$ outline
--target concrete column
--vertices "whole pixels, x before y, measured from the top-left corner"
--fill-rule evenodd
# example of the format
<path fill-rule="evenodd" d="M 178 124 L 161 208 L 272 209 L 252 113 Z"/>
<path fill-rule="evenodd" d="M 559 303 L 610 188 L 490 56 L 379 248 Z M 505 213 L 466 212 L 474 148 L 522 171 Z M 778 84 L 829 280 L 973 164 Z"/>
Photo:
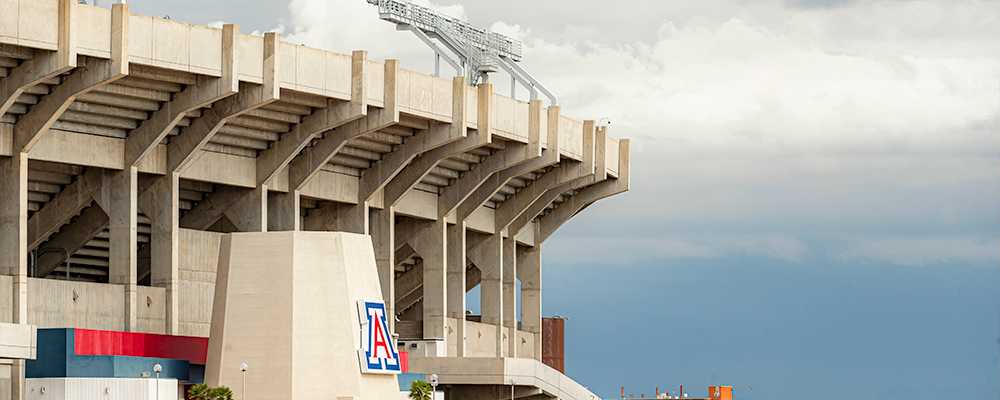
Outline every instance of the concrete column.
<path fill-rule="evenodd" d="M 395 281 L 395 235 L 394 210 L 391 206 L 383 210 L 371 209 L 371 234 L 375 255 L 376 263 L 384 300 L 386 305 L 387 317 L 391 331 L 395 332 L 395 320 L 396 314 L 394 285 Z"/>
<path fill-rule="evenodd" d="M 309 211 L 308 215 L 302 219 L 301 229 L 308 231 L 335 231 L 348 232 L 360 234 L 369 234 L 370 208 L 364 203 L 357 205 L 350 205 L 332 202 L 325 202 L 318 208 Z"/>
<path fill-rule="evenodd" d="M 109 271 L 109 283 L 125 285 L 125 331 L 132 331 L 137 329 L 137 221 L 138 205 L 137 182 L 137 167 L 129 167 L 124 170 L 116 172 L 111 175 L 108 187 L 110 204 L 107 211 L 109 218 L 110 244 Z"/>
<path fill-rule="evenodd" d="M 27 323 L 27 192 L 28 153 L 16 153 L 11 157 L 0 158 L 0 195 L 0 273 L 13 277 L 12 314 L 9 320 L 15 323 Z M 11 398 L 16 399 L 23 398 L 25 364 L 23 360 L 14 360 L 11 369 Z"/>
<path fill-rule="evenodd" d="M 268 231 L 297 231 L 301 229 L 301 201 L 300 191 L 293 190 L 288 193 L 269 193 L 268 197 L 267 214 L 267 227 Z"/>
<path fill-rule="evenodd" d="M 367 202 L 361 202 L 360 204 L 351 206 L 338 206 L 336 209 L 335 225 L 336 231 L 340 231 L 364 234 L 370 234 L 373 229 L 372 224 L 372 211 Z"/>
<path fill-rule="evenodd" d="M 151 220 L 152 225 L 151 234 L 151 282 L 153 286 L 166 288 L 166 334 L 177 334 L 179 327 L 178 275 L 179 239 L 179 173 L 170 173 L 158 179 L 148 191 L 149 195 L 143 197 L 146 202 L 143 206 L 144 211 Z"/>
<path fill-rule="evenodd" d="M 503 319 L 503 269 L 501 264 L 503 249 L 503 242 L 500 233 L 489 235 L 480 243 L 470 248 L 469 255 L 480 270 L 481 274 L 480 286 L 482 323 L 495 325 L 497 329 L 496 353 L 498 357 L 504 357 L 503 344 L 504 329 L 502 325 Z"/>
<path fill-rule="evenodd" d="M 541 276 L 541 246 L 537 245 L 533 247 L 517 247 L 517 273 L 521 283 L 521 295 L 522 329 L 534 335 L 534 354 L 529 356 L 541 362 L 542 356 L 542 340 L 541 331 L 542 325 Z M 521 355 L 522 358 L 530 355 Z"/>
<path fill-rule="evenodd" d="M 416 223 L 417 231 L 412 240 L 413 247 L 422 259 L 423 291 L 422 311 L 423 329 L 423 338 L 428 339 L 446 339 L 447 335 L 445 318 L 448 296 L 446 274 L 448 250 L 446 229 L 447 223 L 443 220 L 423 221 Z"/>
<path fill-rule="evenodd" d="M 502 260 L 503 302 L 502 300 L 503 312 L 503 323 L 507 336 L 507 343 L 508 347 L 505 353 L 508 357 L 514 358 L 518 357 L 516 349 L 517 316 L 516 267 L 517 262 L 516 257 L 516 241 L 513 237 L 503 239 Z"/>
<path fill-rule="evenodd" d="M 446 284 L 447 296 L 447 316 L 456 320 L 456 354 L 448 354 L 453 357 L 463 357 L 465 353 L 466 276 L 466 238 L 465 223 L 461 222 L 446 228 L 447 254 L 447 280 Z"/>
<path fill-rule="evenodd" d="M 235 203 L 224 212 L 224 214 L 240 232 L 266 232 L 268 227 L 268 185 L 260 185 L 239 198 Z"/>

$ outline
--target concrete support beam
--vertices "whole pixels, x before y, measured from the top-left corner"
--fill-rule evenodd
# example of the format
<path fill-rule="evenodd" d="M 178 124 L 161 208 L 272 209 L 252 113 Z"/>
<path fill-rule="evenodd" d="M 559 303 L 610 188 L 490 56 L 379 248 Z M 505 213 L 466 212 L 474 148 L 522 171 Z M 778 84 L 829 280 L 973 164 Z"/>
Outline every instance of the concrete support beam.
<path fill-rule="evenodd" d="M 373 210 L 369 208 L 369 203 L 374 195 L 388 184 L 413 160 L 422 154 L 463 139 L 466 131 L 463 117 L 458 124 L 438 124 L 417 135 L 411 137 L 364 172 L 359 183 L 358 204 L 344 207 L 332 207 L 329 211 L 315 213 L 315 218 L 326 218 L 327 221 L 306 222 L 309 226 L 331 227 L 341 231 L 371 234 L 384 297 L 391 316 L 396 315 L 394 281 L 395 259 L 395 212 L 394 205 L 400 198 L 384 200 L 382 210 Z M 453 87 L 453 109 L 460 115 L 464 115 L 465 105 L 464 97 L 465 89 L 463 78 L 456 78 Z M 394 328 L 394 321 L 390 321 L 390 325 Z M 440 268 L 444 269 L 443 258 Z"/>
<path fill-rule="evenodd" d="M 298 203 L 299 191 L 351 140 L 398 124 L 400 120 L 397 81 L 399 70 L 398 60 L 386 60 L 384 66 L 384 108 L 368 110 L 367 106 L 360 110 L 366 115 L 326 133 L 311 146 L 304 149 L 288 164 L 289 186 L 288 198 L 279 199 L 277 203 L 284 204 Z M 314 213 L 310 219 L 305 222 L 307 229 L 324 230 L 339 230 L 358 233 L 368 233 L 367 215 L 354 217 L 350 223 L 342 214 L 345 210 L 329 204 L 330 209 Z M 292 228 L 286 221 L 297 221 L 301 220 L 300 209 L 283 207 L 270 212 L 285 223 L 275 224 L 275 229 L 286 230 Z M 366 99 L 367 88 L 363 80 L 352 79 L 352 91 L 357 90 L 357 95 Z M 353 69 L 365 72 L 363 67 L 354 65 Z M 355 54 L 355 65 L 360 55 Z M 275 213 L 287 213 L 278 217 Z M 367 100 L 358 100 L 363 102 L 367 105 Z"/>
<path fill-rule="evenodd" d="M 503 239 L 501 234 L 497 233 L 478 238 L 471 244 L 467 254 L 469 258 L 478 268 L 481 272 L 480 290 L 482 323 L 497 326 L 497 333 L 496 354 L 501 358 L 504 354 L 503 338 L 506 334 L 502 325 L 504 318 L 503 313 L 504 309 L 503 302 L 503 268 L 501 264 L 503 257 Z"/>
<path fill-rule="evenodd" d="M 0 186 L 5 189 L 0 191 L 0 239 L 0 273 L 14 277 L 15 282 L 12 321 L 18 323 L 27 323 L 27 298 L 22 296 L 26 293 L 27 271 L 28 237 L 27 184 L 28 158 L 27 153 L 16 153 L 14 157 L 5 157 L 0 160 Z"/>
<path fill-rule="evenodd" d="M 268 213 L 267 224 L 268 231 L 297 231 L 301 229 L 301 200 L 300 191 L 296 190 L 286 193 L 269 193 L 267 197 L 267 209 Z"/>
<path fill-rule="evenodd" d="M 517 242 L 512 236 L 503 239 L 502 260 L 502 278 L 503 286 L 502 292 L 503 321 L 504 333 L 507 337 L 507 347 L 503 354 L 508 357 L 515 358 L 519 357 L 517 350 L 516 340 L 517 336 L 517 294 L 516 290 L 517 270 Z"/>
<path fill-rule="evenodd" d="M 40 250 L 57 249 L 61 251 L 40 252 L 31 275 L 35 277 L 45 277 L 51 274 L 66 261 L 66 254 L 73 254 L 84 246 L 99 233 L 109 226 L 109 215 L 98 205 L 94 205 L 84 209 L 71 224 L 65 226 L 50 238 Z"/>
<path fill-rule="evenodd" d="M 483 322 L 498 325 L 496 350 L 498 355 L 516 357 L 516 345 L 510 345 L 516 338 L 516 302 L 515 298 L 516 254 L 516 242 L 511 234 L 508 239 L 503 239 L 503 230 L 518 216 L 544 194 L 548 187 L 594 174 L 595 144 L 594 124 L 589 120 L 582 131 L 584 146 L 584 162 L 579 165 L 555 168 L 503 203 L 497 211 L 496 232 L 470 247 L 468 256 L 482 272 L 480 285 L 482 317 Z M 477 208 L 512 178 L 534 170 L 526 168 L 537 166 L 530 162 L 499 172 L 483 184 L 458 206 L 457 221 L 462 222 Z M 547 162 L 557 157 L 549 157 Z"/>
<path fill-rule="evenodd" d="M 421 154 L 406 166 L 386 184 L 383 193 L 383 205 L 388 206 L 395 206 L 402 197 L 422 180 L 442 161 L 453 156 L 484 146 L 492 142 L 492 121 L 493 85 L 486 83 L 479 86 L 477 90 L 478 118 L 479 122 L 477 131 L 469 134 L 466 127 L 466 116 L 465 81 L 464 77 L 454 77 L 453 85 L 453 121 L 450 126 L 451 136 L 460 138 Z"/>
<path fill-rule="evenodd" d="M 257 159 L 257 178 L 258 184 L 268 183 L 278 172 L 286 166 L 315 138 L 319 135 L 366 116 L 368 103 L 367 98 L 367 80 L 366 76 L 367 56 L 366 51 L 353 51 L 352 56 L 352 89 L 351 100 L 347 102 L 328 100 L 325 108 L 318 110 L 307 116 L 289 132 L 282 135 L 279 141 L 266 150 L 260 153 Z"/>
<path fill-rule="evenodd" d="M 23 94 L 25 90 L 42 82 L 56 77 L 76 67 L 78 62 L 75 41 L 75 37 L 71 28 L 73 11 L 77 5 L 77 1 L 69 0 L 59 0 L 58 7 L 58 21 L 57 52 L 44 52 L 36 51 L 30 58 L 11 70 L 8 76 L 0 81 L 0 117 L 4 114 L 14 105 L 17 98 Z"/>
<path fill-rule="evenodd" d="M 181 171 L 194 160 L 198 153 L 228 121 L 254 109 L 258 108 L 277 100 L 277 94 L 269 92 L 265 86 L 241 83 L 240 91 L 234 96 L 227 97 L 214 103 L 212 107 L 203 111 L 201 117 L 196 118 L 192 121 L 190 126 L 186 127 L 181 134 L 173 138 L 167 148 L 167 171 Z"/>
<path fill-rule="evenodd" d="M 418 156 L 466 138 L 466 107 L 464 78 L 458 77 L 453 80 L 453 111 L 456 118 L 454 123 L 433 125 L 427 130 L 410 138 L 364 172 L 360 180 L 358 204 L 347 209 L 338 219 L 345 223 L 341 230 L 371 233 L 378 269 L 387 306 L 392 303 L 391 315 L 396 315 L 394 281 L 395 259 L 395 204 L 415 182 L 410 183 L 414 177 L 422 178 L 421 170 L 415 169 L 393 187 L 391 197 L 383 196 L 383 210 L 369 210 L 369 202 L 374 194 L 388 185 Z M 439 257 L 428 260 L 437 264 L 432 267 L 425 266 L 425 270 L 440 274 L 441 286 L 425 285 L 426 290 L 441 291 L 439 299 L 444 300 L 443 285 L 446 254 L 442 251 Z M 426 301 L 424 309 L 430 309 L 436 321 L 440 320 L 443 327 L 444 303 L 427 306 Z M 432 323 L 432 327 L 425 326 L 425 333 L 444 338 L 443 331 Z M 485 110 L 486 121 L 492 120 L 488 103 L 493 101 L 490 95 Z M 480 127 L 484 127 L 488 141 L 489 122 L 480 122 Z M 481 91 L 492 94 L 492 87 L 487 84 Z M 444 224 L 439 227 L 443 238 Z M 452 153 L 460 149 L 451 148 Z M 393 329 L 395 322 L 389 322 Z"/>
<path fill-rule="evenodd" d="M 595 173 L 595 134 L 593 121 L 585 121 L 583 131 L 583 162 L 570 164 L 566 163 L 550 170 L 500 204 L 496 211 L 496 230 L 500 231 L 507 228 L 512 222 L 526 211 L 551 189 L 572 184 L 579 179 L 591 176 Z"/>
<path fill-rule="evenodd" d="M 239 198 L 227 208 L 224 214 L 237 230 L 243 232 L 267 232 L 268 228 L 268 185 L 261 185 L 256 188 L 243 191 L 247 193 Z"/>
<path fill-rule="evenodd" d="M 395 316 L 397 316 L 395 293 L 395 223 L 395 212 L 393 207 L 387 207 L 381 210 L 371 209 L 371 234 L 379 279 L 388 315 L 392 316 L 389 320 L 390 331 L 395 332 Z M 361 206 L 367 210 L 367 206 L 363 204 Z"/>
<path fill-rule="evenodd" d="M 289 189 L 288 196 L 295 196 L 295 199 L 283 199 L 278 201 L 288 204 L 298 201 L 301 190 L 329 161 L 337 153 L 351 140 L 398 123 L 398 111 L 394 113 L 383 109 L 369 110 L 368 116 L 347 124 L 328 133 L 311 147 L 306 149 L 289 164 Z M 334 205 L 325 205 L 330 209 L 312 213 L 305 222 L 307 229 L 318 230 L 337 230 L 358 233 L 368 233 L 367 217 L 360 215 L 350 215 L 347 208 Z M 284 208 L 273 210 L 272 215 L 276 213 L 288 213 L 279 217 L 283 221 L 294 221 L 302 218 L 300 210 Z M 276 225 L 278 230 L 289 230 L 287 225 Z M 360 214 L 361 208 L 353 208 Z"/>
<path fill-rule="evenodd" d="M 396 298 L 401 299 L 405 298 L 419 291 L 422 287 L 424 278 L 423 273 L 423 263 L 417 263 L 413 268 L 397 277 L 394 289 Z M 406 304 L 400 304 L 397 302 L 399 309 L 405 309 Z M 395 259 L 400 260 L 400 255 L 398 250 Z"/>
<path fill-rule="evenodd" d="M 352 227 L 349 225 L 357 219 L 355 218 L 349 218 L 349 212 L 353 206 L 332 202 L 324 202 L 317 208 L 309 211 L 309 215 L 302 219 L 302 230 L 311 231 L 345 231 L 357 233 L 365 233 L 365 229 L 358 227 Z"/>
<path fill-rule="evenodd" d="M 27 114 L 20 117 L 14 127 L 14 152 L 29 152 L 40 138 L 75 100 L 79 96 L 101 86 L 127 76 L 129 70 L 128 63 L 127 40 L 128 10 L 126 4 L 115 4 L 112 12 L 111 47 L 111 60 L 87 58 L 82 66 L 76 69 L 57 86 L 37 104 L 33 105 Z"/>
<path fill-rule="evenodd" d="M 535 236 L 536 245 L 542 243 L 571 218 L 588 206 L 602 199 L 628 191 L 630 183 L 630 141 L 622 138 L 619 143 L 619 153 L 618 178 L 597 183 L 580 189 L 580 191 L 539 220 L 538 230 Z"/>
<path fill-rule="evenodd" d="M 217 101 L 179 135 L 172 140 L 167 148 L 167 170 L 165 176 L 158 177 L 139 198 L 140 209 L 151 219 L 151 280 L 153 285 L 166 288 L 166 334 L 177 334 L 179 327 L 178 277 L 179 217 L 179 178 L 184 169 L 191 163 L 204 145 L 230 120 L 246 113 L 277 101 L 280 97 L 279 71 L 278 66 L 280 44 L 276 33 L 265 33 L 262 64 L 264 80 L 262 85 L 241 85 L 239 93 Z M 266 206 L 251 213 L 264 220 L 259 226 L 266 228 Z"/>
<path fill-rule="evenodd" d="M 461 357 L 465 356 L 466 298 L 466 268 L 467 264 L 466 249 L 466 229 L 465 222 L 461 221 L 453 225 L 448 225 L 446 229 L 447 254 L 446 265 L 447 317 L 457 319 L 456 334 L 456 353 L 448 356 Z"/>
<path fill-rule="evenodd" d="M 541 100 L 533 100 L 529 105 L 529 139 L 527 144 L 517 143 L 509 143 L 505 149 L 494 153 L 481 162 L 473 169 L 463 174 L 452 184 L 442 189 L 438 199 L 439 218 L 445 218 L 450 214 L 491 176 L 498 172 L 541 157 L 542 151 L 540 138 L 541 130 L 540 122 L 542 109 Z M 558 146 L 558 130 L 547 131 L 548 143 Z"/>
<path fill-rule="evenodd" d="M 347 102 L 328 100 L 326 107 L 306 117 L 289 132 L 282 135 L 279 141 L 258 156 L 256 172 L 258 188 L 247 193 L 249 198 L 240 199 L 232 210 L 226 211 L 231 220 L 240 230 L 266 231 L 272 227 L 279 230 L 297 230 L 300 217 L 299 198 L 299 190 L 305 181 L 293 183 L 294 188 L 273 202 L 268 201 L 267 184 L 283 169 L 309 144 L 320 135 L 366 116 L 368 104 L 367 97 L 367 53 L 363 51 L 355 51 L 352 55 L 352 99 Z M 273 215 L 277 220 L 275 224 L 269 223 L 268 218 Z M 297 172 L 296 179 L 301 179 L 310 174 L 302 174 Z M 276 207 L 273 211 L 267 206 L 272 202 Z"/>
<path fill-rule="evenodd" d="M 407 243 L 403 242 L 397 248 L 394 256 L 397 262 L 401 263 L 411 257 L 418 256 L 417 252 Z"/>
<path fill-rule="evenodd" d="M 599 129 L 595 136 L 596 140 L 593 152 L 596 166 L 589 173 L 585 170 L 581 170 L 576 178 L 557 183 L 546 190 L 520 213 L 507 227 L 513 237 L 539 215 L 554 201 L 563 194 L 572 189 L 601 182 L 607 180 L 606 157 L 606 133 L 605 129 Z"/>
<path fill-rule="evenodd" d="M 216 185 L 211 193 L 205 195 L 195 208 L 188 211 L 180 221 L 180 226 L 184 228 L 198 230 L 207 230 L 219 220 L 234 203 L 253 189 L 230 187 L 232 186 Z"/>
<path fill-rule="evenodd" d="M 460 202 L 456 208 L 456 221 L 463 221 L 484 204 L 490 198 L 513 178 L 553 165 L 558 164 L 560 160 L 558 135 L 560 110 L 558 106 L 553 106 L 548 108 L 547 145 L 540 158 L 536 158 L 526 162 L 520 163 L 491 175 Z"/>
<path fill-rule="evenodd" d="M 28 250 L 34 250 L 61 227 L 93 202 L 96 196 L 102 189 L 104 185 L 104 172 L 97 168 L 88 168 L 82 175 L 78 176 L 76 180 L 61 191 L 41 209 L 34 214 L 28 221 Z"/>
<path fill-rule="evenodd" d="M 517 275 L 521 282 L 521 311 L 522 329 L 535 335 L 534 354 L 520 354 L 519 357 L 526 358 L 532 358 L 541 361 L 542 353 L 542 280 L 541 245 L 537 244 L 533 247 L 518 246 L 516 252 L 517 265 L 516 270 Z"/>
<path fill-rule="evenodd" d="M 482 271 L 478 268 L 467 269 L 466 276 L 466 281 L 465 285 L 467 293 L 479 285 L 481 281 L 482 277 Z"/>
<path fill-rule="evenodd" d="M 132 331 L 137 329 L 137 288 L 138 208 L 138 173 L 136 167 L 129 167 L 122 171 L 117 171 L 109 177 L 108 191 L 109 207 L 104 208 L 110 218 L 109 229 L 110 246 L 109 267 L 109 283 L 124 285 L 125 289 L 124 308 L 125 312 L 124 325 L 125 331 Z"/>
<path fill-rule="evenodd" d="M 194 85 L 189 85 L 182 91 L 174 95 L 172 100 L 165 103 L 137 128 L 132 131 L 127 138 L 125 149 L 125 166 L 137 166 L 185 117 L 189 113 L 237 93 L 239 89 L 239 83 L 236 67 L 236 42 L 239 31 L 238 25 L 227 24 L 223 26 L 222 43 L 222 78 L 198 76 Z"/>
<path fill-rule="evenodd" d="M 419 254 L 422 260 L 421 272 L 422 278 L 422 293 L 423 305 L 422 309 L 423 339 L 439 339 L 443 340 L 447 338 L 446 323 L 446 310 L 448 301 L 446 268 L 448 251 L 446 231 L 447 223 L 442 219 L 434 221 L 420 221 L 408 219 L 396 229 L 401 242 L 405 242 Z"/>
<path fill-rule="evenodd" d="M 146 190 L 140 200 L 140 210 L 151 219 L 151 236 L 150 245 L 151 267 L 151 282 L 153 286 L 165 288 L 166 318 L 165 334 L 177 334 L 179 328 L 178 269 L 179 247 L 179 173 L 175 172 L 159 178 Z"/>
<path fill-rule="evenodd" d="M 27 214 L 28 197 L 27 183 L 28 153 L 18 152 L 12 157 L 0 157 L 0 187 L 4 188 L 0 193 L 0 273 L 13 277 L 11 322 L 23 324 L 28 322 L 27 269 Z M 24 375 L 24 360 L 14 360 L 11 370 L 11 389 L 12 399 L 23 399 Z"/>
<path fill-rule="evenodd" d="M 398 60 L 386 60 L 384 64 L 384 107 L 380 109 L 375 108 L 370 110 L 366 107 L 361 110 L 366 116 L 351 122 L 325 134 L 311 146 L 301 151 L 299 155 L 292 160 L 289 166 L 289 189 L 301 190 L 303 186 L 319 172 L 340 149 L 349 141 L 358 137 L 398 124 L 400 120 L 398 101 L 397 76 L 399 72 L 399 65 Z M 359 95 L 367 98 L 366 94 L 367 88 L 363 83 L 352 78 L 352 91 L 359 90 Z M 360 69 L 364 73 L 363 67 L 353 66 L 354 71 Z M 366 105 L 368 100 L 358 100 L 363 101 Z"/>
<path fill-rule="evenodd" d="M 278 65 L 280 44 L 276 32 L 265 33 L 263 59 L 263 85 L 246 84 L 241 86 L 239 92 L 235 95 L 224 98 L 214 103 L 211 108 L 203 111 L 201 116 L 193 120 L 183 133 L 172 139 L 168 147 L 167 172 L 179 172 L 192 162 L 200 149 L 229 121 L 246 113 L 280 100 L 280 89 Z"/>
<path fill-rule="evenodd" d="M 374 194 L 382 189 L 413 160 L 418 156 L 466 137 L 466 129 L 462 124 L 432 124 L 429 129 L 409 138 L 390 153 L 386 154 L 370 168 L 364 171 L 359 182 L 359 205 L 370 201 Z M 453 85 L 453 110 L 461 110 L 460 114 L 464 115 L 464 105 L 465 93 L 464 86 L 459 90 L 457 82 L 464 82 L 464 78 L 458 77 Z"/>

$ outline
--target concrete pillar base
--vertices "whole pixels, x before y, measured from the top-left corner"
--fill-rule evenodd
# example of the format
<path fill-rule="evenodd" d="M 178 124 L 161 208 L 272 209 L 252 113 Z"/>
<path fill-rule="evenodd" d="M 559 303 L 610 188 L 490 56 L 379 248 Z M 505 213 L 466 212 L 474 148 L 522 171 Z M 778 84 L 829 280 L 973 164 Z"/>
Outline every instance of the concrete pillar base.
<path fill-rule="evenodd" d="M 395 375 L 363 374 L 359 367 L 359 334 L 362 330 L 358 303 L 362 300 L 381 300 L 381 290 L 375 268 L 374 252 L 368 236 L 338 232 L 273 232 L 269 233 L 235 233 L 223 237 L 214 300 L 206 379 L 210 386 L 225 385 L 237 390 L 242 387 L 241 362 L 247 362 L 250 367 L 246 377 L 246 390 L 257 398 L 268 399 L 312 400 L 348 398 L 363 399 L 399 399 L 399 389 Z"/>

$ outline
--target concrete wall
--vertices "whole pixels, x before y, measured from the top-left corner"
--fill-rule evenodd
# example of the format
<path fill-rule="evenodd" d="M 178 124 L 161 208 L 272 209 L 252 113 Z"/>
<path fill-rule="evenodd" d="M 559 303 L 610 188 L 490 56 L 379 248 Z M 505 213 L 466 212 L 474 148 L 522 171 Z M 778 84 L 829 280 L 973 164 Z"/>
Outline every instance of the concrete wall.
<path fill-rule="evenodd" d="M 519 330 L 517 333 L 517 340 L 514 342 L 517 347 L 517 354 L 518 358 L 534 358 L 534 354 L 535 334 L 528 332 Z"/>
<path fill-rule="evenodd" d="M 180 335 L 205 337 L 209 336 L 213 300 L 220 245 L 222 234 L 210 232 L 180 229 L 180 257 L 178 262 L 179 276 L 180 280 L 179 285 Z"/>
<path fill-rule="evenodd" d="M 453 92 L 451 79 L 438 78 L 403 69 L 401 69 L 397 77 L 399 103 L 400 111 L 410 114 L 434 120 L 445 122 L 452 122 L 452 112 Z M 476 102 L 473 101 L 467 112 L 472 116 L 476 113 Z"/>
<path fill-rule="evenodd" d="M 136 330 L 140 332 L 155 333 L 164 333 L 166 325 L 165 288 L 140 286 L 139 285 L 137 295 L 137 314 L 138 326 Z"/>
<path fill-rule="evenodd" d="M 446 318 L 446 330 L 447 356 L 450 357 L 456 357 L 458 354 L 458 320 L 454 318 Z"/>
<path fill-rule="evenodd" d="M 29 304 L 29 323 L 34 324 L 41 328 L 60 328 L 71 327 L 107 330 L 124 330 L 124 286 L 118 285 L 63 281 L 48 279 L 29 278 L 28 284 Z"/>
<path fill-rule="evenodd" d="M 466 321 L 466 357 L 497 357 L 496 350 L 497 326 L 493 325 L 469 321 Z"/>
<path fill-rule="evenodd" d="M 71 327 L 106 330 L 124 330 L 124 285 L 64 281 L 51 279 L 29 278 L 29 322 L 41 328 L 60 328 Z M 181 335 L 208 337 L 211 318 L 211 308 L 221 233 L 181 230 L 180 285 Z M 138 332 L 163 333 L 165 328 L 165 288 L 139 286 L 137 296 Z M 0 322 L 11 322 L 12 276 L 0 276 Z"/>
<path fill-rule="evenodd" d="M 0 360 L 0 400 L 11 400 L 11 360 Z"/>
<path fill-rule="evenodd" d="M 124 286 L 120 285 L 65 281 L 49 279 L 29 278 L 29 323 L 34 324 L 41 328 L 60 328 L 73 327 L 89 329 L 114 330 L 124 330 Z M 165 324 L 164 289 L 140 286 L 138 294 L 138 331 L 155 333 L 163 332 Z M 0 276 L 0 322 L 10 322 L 12 276 Z"/>

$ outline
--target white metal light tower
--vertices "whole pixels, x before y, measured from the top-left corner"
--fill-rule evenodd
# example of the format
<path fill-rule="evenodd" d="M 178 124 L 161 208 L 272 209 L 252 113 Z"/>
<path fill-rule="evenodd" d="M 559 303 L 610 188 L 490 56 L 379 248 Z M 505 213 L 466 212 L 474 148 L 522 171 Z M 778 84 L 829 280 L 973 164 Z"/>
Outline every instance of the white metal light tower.
<path fill-rule="evenodd" d="M 378 6 L 380 18 L 396 24 L 398 30 L 406 30 L 412 32 L 435 52 L 435 76 L 440 76 L 440 62 L 442 58 L 459 73 L 466 76 L 473 85 L 488 80 L 489 75 L 501 68 L 511 76 L 511 95 L 513 98 L 518 82 L 528 89 L 532 99 L 536 99 L 538 90 L 542 92 L 553 105 L 558 104 L 556 96 L 546 88 L 518 64 L 522 58 L 522 42 L 504 35 L 479 28 L 459 19 L 439 13 L 429 8 L 401 0 L 365 0 L 370 4 Z M 438 42 L 450 51 L 455 57 L 448 54 Z"/>

